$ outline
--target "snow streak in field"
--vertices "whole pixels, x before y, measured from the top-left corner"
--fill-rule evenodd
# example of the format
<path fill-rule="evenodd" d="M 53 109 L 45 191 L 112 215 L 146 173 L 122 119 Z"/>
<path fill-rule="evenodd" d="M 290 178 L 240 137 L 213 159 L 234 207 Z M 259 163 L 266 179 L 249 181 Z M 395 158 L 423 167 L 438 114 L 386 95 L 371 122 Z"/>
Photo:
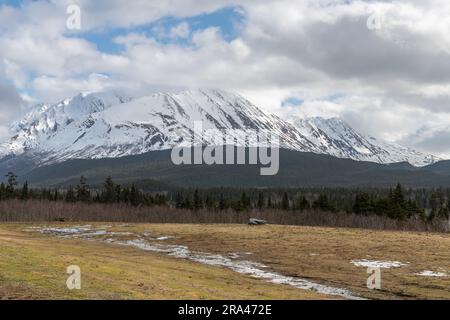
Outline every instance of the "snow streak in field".
<path fill-rule="evenodd" d="M 421 272 L 416 274 L 416 275 L 428 277 L 448 277 L 448 274 L 444 272 L 436 272 L 434 271 L 426 270 Z"/>
<path fill-rule="evenodd" d="M 363 259 L 361 260 L 352 260 L 351 263 L 356 266 L 366 267 L 379 268 L 389 269 L 392 268 L 399 268 L 408 265 L 398 261 L 375 261 Z"/>

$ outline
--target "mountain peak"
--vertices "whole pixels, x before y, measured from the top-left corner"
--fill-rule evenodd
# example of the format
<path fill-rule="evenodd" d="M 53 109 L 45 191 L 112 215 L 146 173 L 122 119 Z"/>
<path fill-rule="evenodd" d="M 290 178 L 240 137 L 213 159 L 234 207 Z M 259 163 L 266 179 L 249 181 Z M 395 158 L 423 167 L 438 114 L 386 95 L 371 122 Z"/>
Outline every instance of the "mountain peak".
<path fill-rule="evenodd" d="M 24 118 L 13 126 L 14 134 L 8 142 L 0 147 L 0 157 L 10 154 L 19 154 L 31 152 L 39 155 L 39 163 L 58 162 L 75 158 L 111 158 L 138 154 L 155 150 L 169 149 L 180 144 L 189 145 L 195 121 L 201 121 L 205 129 L 227 130 L 227 135 L 235 140 L 237 145 L 248 146 L 250 142 L 242 136 L 242 132 L 255 129 L 263 136 L 279 136 L 281 147 L 293 150 L 333 155 L 337 157 L 385 163 L 407 161 L 415 165 L 425 165 L 434 162 L 437 158 L 410 149 L 389 144 L 372 139 L 358 133 L 348 124 L 339 118 L 326 119 L 319 117 L 296 119 L 291 123 L 264 112 L 240 95 L 216 89 L 197 89 L 183 91 L 176 93 L 160 92 L 135 98 L 114 91 L 98 92 L 85 92 L 63 100 L 55 104 L 41 104 L 32 109 Z M 224 144 L 214 135 L 205 135 L 204 144 Z"/>

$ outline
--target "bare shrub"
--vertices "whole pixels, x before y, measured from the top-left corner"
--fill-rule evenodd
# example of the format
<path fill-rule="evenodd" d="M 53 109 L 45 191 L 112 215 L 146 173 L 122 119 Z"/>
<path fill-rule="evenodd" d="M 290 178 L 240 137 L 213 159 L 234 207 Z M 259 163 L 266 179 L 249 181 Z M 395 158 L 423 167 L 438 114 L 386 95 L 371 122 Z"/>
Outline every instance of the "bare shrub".
<path fill-rule="evenodd" d="M 79 222 L 83 221 L 98 222 L 174 223 L 194 223 L 201 224 L 210 223 L 229 224 L 233 223 L 242 224 L 247 223 L 250 217 L 266 220 L 271 224 L 358 228 L 386 230 L 402 230 L 436 232 L 450 232 L 449 221 L 437 220 L 426 222 L 416 217 L 405 220 L 395 220 L 385 217 L 372 215 L 368 216 L 352 214 L 324 212 L 312 210 L 300 212 L 271 209 L 244 212 L 211 210 L 186 210 L 165 206 L 140 206 L 136 207 L 124 204 L 74 203 L 39 200 L 22 201 L 18 200 L 0 201 L 0 222 L 51 222 L 56 221 Z"/>

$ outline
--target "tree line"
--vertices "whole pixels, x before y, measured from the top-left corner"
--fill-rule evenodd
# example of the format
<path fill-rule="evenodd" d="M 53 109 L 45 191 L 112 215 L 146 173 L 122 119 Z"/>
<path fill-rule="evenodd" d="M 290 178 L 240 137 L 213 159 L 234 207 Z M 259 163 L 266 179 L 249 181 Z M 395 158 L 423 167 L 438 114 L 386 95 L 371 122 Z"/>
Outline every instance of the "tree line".
<path fill-rule="evenodd" d="M 115 203 L 128 204 L 132 206 L 165 206 L 189 210 L 198 210 L 205 209 L 217 211 L 227 211 L 232 210 L 236 212 L 273 209 L 288 211 L 317 211 L 337 213 L 341 212 L 367 216 L 374 215 L 400 220 L 416 217 L 420 217 L 423 221 L 431 221 L 435 219 L 449 219 L 450 205 L 450 191 L 446 189 L 429 190 L 421 189 L 405 189 L 399 183 L 395 188 L 387 189 L 359 189 L 337 188 L 309 189 L 291 189 L 287 188 L 255 189 L 219 188 L 201 189 L 178 189 L 161 192 L 146 192 L 138 188 L 133 184 L 125 186 L 115 183 L 111 177 L 107 177 L 100 187 L 91 188 L 86 178 L 82 176 L 76 186 L 63 189 L 30 189 L 27 182 L 19 187 L 16 175 L 11 172 L 6 175 L 6 181 L 0 184 L 0 201 L 10 199 L 31 200 L 40 200 L 91 203 Z"/>
<path fill-rule="evenodd" d="M 66 189 L 49 189 L 45 188 L 37 189 L 30 189 L 27 181 L 20 187 L 18 186 L 17 177 L 14 173 L 10 172 L 5 176 L 7 181 L 0 184 L 0 200 L 16 199 L 23 200 L 39 200 L 75 202 L 96 203 L 126 203 L 134 206 L 143 205 L 167 205 L 167 196 L 163 193 L 150 194 L 137 189 L 134 185 L 128 186 L 123 186 L 114 183 L 111 177 L 106 178 L 105 182 L 100 190 L 91 188 L 88 183 L 85 177 L 81 176 L 78 184 L 74 187 L 70 187 Z"/>

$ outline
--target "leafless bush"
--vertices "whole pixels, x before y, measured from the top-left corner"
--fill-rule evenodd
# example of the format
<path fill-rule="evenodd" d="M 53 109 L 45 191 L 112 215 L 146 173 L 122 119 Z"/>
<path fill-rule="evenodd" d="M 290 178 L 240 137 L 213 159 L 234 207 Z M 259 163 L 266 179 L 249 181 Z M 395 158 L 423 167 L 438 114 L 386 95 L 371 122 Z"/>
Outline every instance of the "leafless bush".
<path fill-rule="evenodd" d="M 150 207 L 146 206 L 134 207 L 126 204 L 72 203 L 63 202 L 10 200 L 0 202 L 0 222 L 48 222 L 57 221 L 78 222 L 83 221 L 98 222 L 102 221 L 106 222 L 169 223 L 236 223 L 240 224 L 247 223 L 250 218 L 257 218 L 265 220 L 272 224 L 359 228 L 386 230 L 403 230 L 437 232 L 450 232 L 449 221 L 435 220 L 431 222 L 425 222 L 417 217 L 406 220 L 395 220 L 379 216 L 365 216 L 352 214 L 323 212 L 314 210 L 301 212 L 277 210 L 273 209 L 267 210 L 257 210 L 246 212 L 207 210 L 182 210 L 166 206 L 158 207 Z"/>

